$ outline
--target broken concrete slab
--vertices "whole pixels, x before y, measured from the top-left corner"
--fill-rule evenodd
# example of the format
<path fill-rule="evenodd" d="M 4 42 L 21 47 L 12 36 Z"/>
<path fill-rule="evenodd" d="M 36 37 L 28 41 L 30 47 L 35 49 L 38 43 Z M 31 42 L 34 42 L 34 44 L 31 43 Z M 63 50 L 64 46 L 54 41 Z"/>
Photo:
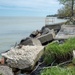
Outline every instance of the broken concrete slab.
<path fill-rule="evenodd" d="M 20 45 L 31 45 L 35 46 L 36 45 L 40 46 L 44 44 L 45 43 L 49 42 L 53 40 L 55 36 L 55 32 L 54 29 L 50 30 L 49 28 L 44 28 L 43 26 L 42 30 L 42 34 L 40 36 L 38 33 L 38 36 L 34 38 L 29 37 L 25 39 L 22 39 L 20 43 Z"/>
<path fill-rule="evenodd" d="M 42 45 L 43 44 L 49 42 L 53 40 L 55 36 L 55 33 L 53 29 L 49 31 L 49 33 L 42 35 L 36 39 L 39 39 Z"/>
<path fill-rule="evenodd" d="M 17 47 L 9 49 L 11 50 L 7 52 L 2 54 L 3 57 L 7 58 L 7 63 L 10 67 L 15 68 L 21 69 L 32 70 L 36 63 L 41 57 L 44 51 L 44 46 L 22 46 L 21 48 Z"/>
<path fill-rule="evenodd" d="M 55 37 L 56 40 L 59 40 L 71 38 L 75 37 L 75 25 L 65 25 L 61 26 L 61 28 L 57 35 Z"/>

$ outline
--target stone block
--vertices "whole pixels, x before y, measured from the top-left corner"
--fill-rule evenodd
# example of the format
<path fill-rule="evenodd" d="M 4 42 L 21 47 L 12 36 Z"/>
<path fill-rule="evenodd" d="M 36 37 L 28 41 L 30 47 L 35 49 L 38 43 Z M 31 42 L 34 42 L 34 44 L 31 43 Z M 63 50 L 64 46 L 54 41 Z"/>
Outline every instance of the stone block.
<path fill-rule="evenodd" d="M 42 44 L 47 43 L 45 42 L 49 42 L 53 40 L 55 36 L 55 33 L 53 29 L 49 31 L 49 33 L 42 35 L 39 37 L 38 38 Z"/>

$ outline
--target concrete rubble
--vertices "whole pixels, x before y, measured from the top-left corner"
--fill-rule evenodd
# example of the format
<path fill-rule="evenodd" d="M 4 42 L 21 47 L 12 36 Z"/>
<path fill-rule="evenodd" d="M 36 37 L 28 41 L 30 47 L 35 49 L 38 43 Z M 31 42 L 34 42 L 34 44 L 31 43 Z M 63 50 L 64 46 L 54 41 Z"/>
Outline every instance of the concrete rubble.
<path fill-rule="evenodd" d="M 7 66 L 0 66 L 0 75 L 2 74 L 3 75 L 14 75 L 12 71 L 12 69 Z"/>
<path fill-rule="evenodd" d="M 53 29 L 52 30 L 48 30 L 50 31 L 46 34 L 39 37 L 38 38 L 42 44 L 49 42 L 53 40 L 55 36 L 55 33 Z"/>
<path fill-rule="evenodd" d="M 51 24 L 46 24 L 45 28 L 46 27 L 50 29 L 50 30 L 53 29 L 54 29 L 56 35 L 58 33 L 61 28 L 61 26 L 66 22 L 61 22 L 63 23 L 59 23 Z"/>
<path fill-rule="evenodd" d="M 25 39 L 23 39 L 21 40 L 20 45 L 26 45 L 35 46 L 33 45 L 41 46 L 42 45 L 40 41 L 36 38 L 33 38 L 29 37 Z"/>
<path fill-rule="evenodd" d="M 7 65 L 13 69 L 16 69 L 28 71 L 33 70 L 33 68 L 35 68 L 36 63 L 37 63 L 43 54 L 44 52 L 44 46 L 42 45 L 46 45 L 50 42 L 56 38 L 60 39 L 58 38 L 60 37 L 57 37 L 60 33 L 65 27 L 63 29 L 63 25 L 61 29 L 61 25 L 64 23 L 61 24 L 60 22 L 59 24 L 49 25 L 43 26 L 41 30 L 38 31 L 38 30 L 32 32 L 29 36 L 29 37 L 22 39 L 19 44 L 15 47 L 12 48 L 8 51 L 4 53 L 2 53 L 3 58 L 4 56 L 5 61 L 7 64 L 5 65 Z M 59 29 L 61 31 L 58 33 Z M 7 75 L 11 75 L 13 74 L 9 74 Z"/>
<path fill-rule="evenodd" d="M 55 36 L 55 40 L 59 40 L 66 39 L 70 38 L 75 37 L 75 26 L 73 25 L 65 25 L 61 26 L 61 28 L 57 35 Z"/>
<path fill-rule="evenodd" d="M 38 60 L 39 60 L 39 57 L 40 59 L 44 51 L 44 46 L 22 46 L 21 48 L 17 47 L 9 49 L 11 50 L 7 52 L 2 54 L 2 56 L 6 58 L 7 60 L 6 61 L 9 66 L 13 68 L 24 69 L 29 69 L 29 70 L 33 69 L 33 68 Z"/>
<path fill-rule="evenodd" d="M 44 26 L 45 27 L 41 27 L 43 28 L 39 31 L 38 30 L 31 33 L 30 36 L 31 37 L 26 38 L 21 40 L 20 45 L 40 45 L 40 46 L 51 41 L 55 38 L 55 33 L 54 29 L 50 29 Z"/>

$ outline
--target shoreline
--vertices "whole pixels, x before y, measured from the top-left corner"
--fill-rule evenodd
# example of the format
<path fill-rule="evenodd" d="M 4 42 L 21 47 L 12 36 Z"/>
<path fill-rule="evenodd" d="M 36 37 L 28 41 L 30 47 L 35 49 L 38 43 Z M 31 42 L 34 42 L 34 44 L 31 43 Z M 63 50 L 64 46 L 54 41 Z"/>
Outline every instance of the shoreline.
<path fill-rule="evenodd" d="M 60 25 L 64 23 L 57 23 L 58 24 L 46 25 L 41 28 L 41 30 L 37 31 L 37 30 L 33 32 L 26 38 L 21 40 L 19 44 L 18 43 L 19 48 L 22 48 L 23 44 L 24 45 L 27 46 L 25 45 L 34 46 L 38 46 L 36 45 L 44 46 L 48 44 L 49 43 L 54 40 L 55 35 L 57 34 L 61 27 L 62 26 Z M 5 64 L 7 62 L 5 61 L 6 59 L 4 56 L 5 59 L 0 62 L 3 64 Z M 4 53 L 6 53 L 10 51 L 10 50 L 6 52 Z M 15 47 L 16 47 L 15 45 L 14 49 Z M 14 51 L 15 51 L 16 50 L 14 50 Z M 37 59 L 37 61 L 38 61 L 38 60 Z M 36 62 L 35 61 L 35 63 L 36 63 Z"/>

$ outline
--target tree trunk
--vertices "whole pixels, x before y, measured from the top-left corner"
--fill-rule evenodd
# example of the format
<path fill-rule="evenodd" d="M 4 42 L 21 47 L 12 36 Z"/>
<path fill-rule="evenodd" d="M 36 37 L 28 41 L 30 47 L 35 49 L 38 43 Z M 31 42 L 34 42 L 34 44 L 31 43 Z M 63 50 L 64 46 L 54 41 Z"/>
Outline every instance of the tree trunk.
<path fill-rule="evenodd" d="M 73 10 L 74 4 L 74 0 L 72 0 L 72 9 L 71 7 L 72 11 L 72 17 L 74 15 Z"/>

